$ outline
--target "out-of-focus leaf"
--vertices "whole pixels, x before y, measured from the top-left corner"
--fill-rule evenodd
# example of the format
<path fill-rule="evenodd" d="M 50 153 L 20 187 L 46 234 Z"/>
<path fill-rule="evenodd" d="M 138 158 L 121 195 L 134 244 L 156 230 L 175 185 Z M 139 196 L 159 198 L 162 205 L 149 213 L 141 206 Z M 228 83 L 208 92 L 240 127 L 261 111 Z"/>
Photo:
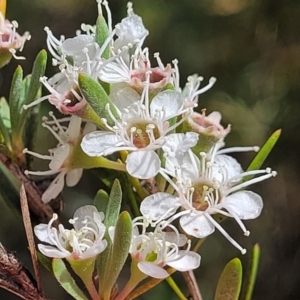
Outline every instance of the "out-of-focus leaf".
<path fill-rule="evenodd" d="M 102 212 L 106 212 L 109 201 L 109 197 L 105 190 L 100 189 L 97 193 L 94 199 L 94 205 L 97 209 L 98 211 Z"/>
<path fill-rule="evenodd" d="M 132 222 L 130 216 L 128 212 L 125 211 L 121 213 L 115 226 L 114 239 L 106 268 L 105 276 L 101 279 L 104 280 L 101 282 L 102 290 L 100 290 L 100 295 L 104 299 L 109 299 L 110 294 L 113 287 L 123 267 L 125 262 L 128 255 L 130 245 L 132 236 Z"/>
<path fill-rule="evenodd" d="M 16 214 L 19 219 L 20 217 L 20 211 L 19 192 L 20 184 L 14 176 L 10 173 L 0 160 L 0 194 L 2 198 L 11 210 Z"/>
<path fill-rule="evenodd" d="M 42 254 L 41 252 L 37 251 L 37 256 L 38 260 L 46 269 L 47 270 L 52 273 L 53 273 L 52 266 L 52 259 Z"/>
<path fill-rule="evenodd" d="M 102 16 L 104 15 L 99 15 L 96 22 L 96 28 L 95 41 L 99 44 L 100 48 L 105 42 L 106 41 L 109 34 L 108 27 L 105 18 Z M 107 46 L 102 54 L 102 56 L 104 59 L 108 59 L 109 57 L 109 45 L 107 45 Z"/>
<path fill-rule="evenodd" d="M 79 300 L 88 300 L 88 299 L 84 294 L 80 288 L 78 287 L 70 273 L 68 271 L 62 259 L 58 258 L 54 258 L 52 262 L 52 267 L 55 278 L 57 279 L 60 284 L 74 299 Z"/>
<path fill-rule="evenodd" d="M 8 64 L 10 61 L 12 57 L 12 53 L 6 48 L 2 48 L 1 50 L 0 48 L 0 68 L 1 68 Z"/>
<path fill-rule="evenodd" d="M 275 145 L 279 138 L 281 133 L 281 129 L 278 129 L 272 134 L 260 150 L 255 157 L 249 166 L 247 170 L 248 171 L 257 170 L 261 167 L 265 160 L 268 156 Z M 247 181 L 254 177 L 251 175 L 244 177 L 244 181 Z"/>
<path fill-rule="evenodd" d="M 5 144 L 8 149 L 11 149 L 11 144 L 10 129 L 11 125 L 10 120 L 10 110 L 7 102 L 5 98 L 1 98 L 0 101 L 0 143 L 1 143 Z"/>
<path fill-rule="evenodd" d="M 258 244 L 255 244 L 253 248 L 252 258 L 248 269 L 246 275 L 242 289 L 240 300 L 250 300 L 252 299 L 252 295 L 254 288 L 257 275 L 258 265 L 259 267 L 260 252 L 260 248 Z"/>
<path fill-rule="evenodd" d="M 238 300 L 241 288 L 242 278 L 242 266 L 241 262 L 238 258 L 234 258 L 226 265 L 219 279 L 215 296 L 214 300 Z"/>
<path fill-rule="evenodd" d="M 111 116 L 106 108 L 108 104 L 110 111 L 114 117 L 118 118 L 119 117 L 116 109 L 114 105 L 111 101 L 104 89 L 100 84 L 91 77 L 81 72 L 78 77 L 80 89 L 84 97 L 93 109 L 98 116 L 107 120 L 108 125 L 113 126 L 115 123 Z"/>

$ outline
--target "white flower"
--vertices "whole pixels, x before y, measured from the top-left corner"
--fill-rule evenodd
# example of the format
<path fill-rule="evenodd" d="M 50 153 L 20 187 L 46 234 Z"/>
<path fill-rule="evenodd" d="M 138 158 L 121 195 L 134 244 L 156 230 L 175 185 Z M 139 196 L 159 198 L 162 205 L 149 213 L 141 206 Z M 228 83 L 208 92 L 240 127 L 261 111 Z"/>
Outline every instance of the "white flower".
<path fill-rule="evenodd" d="M 17 50 L 22 51 L 24 46 L 25 42 L 31 38 L 30 33 L 26 32 L 21 36 L 15 31 L 18 27 L 18 23 L 15 21 L 9 22 L 11 21 L 6 20 L 3 15 L 1 11 L 0 14 L 0 49 L 2 54 L 6 50 L 10 52 L 10 58 L 12 54 L 16 59 L 25 59 L 25 57 L 19 56 L 15 54 Z M 5 62 L 8 64 L 9 60 Z"/>
<path fill-rule="evenodd" d="M 23 152 L 30 154 L 42 159 L 50 160 L 49 166 L 50 170 L 46 171 L 30 171 L 26 170 L 24 174 L 39 175 L 49 175 L 58 174 L 47 189 L 42 196 L 42 201 L 46 203 L 57 197 L 59 193 L 63 190 L 65 179 L 66 176 L 66 185 L 70 187 L 75 186 L 79 181 L 82 175 L 83 169 L 81 168 L 74 168 L 71 162 L 72 155 L 74 147 L 80 144 L 82 136 L 81 123 L 81 119 L 75 116 L 71 116 L 69 125 L 67 129 L 65 129 L 61 126 L 52 113 L 49 114 L 53 119 L 58 133 L 51 127 L 47 124 L 43 122 L 43 126 L 47 128 L 52 133 L 59 143 L 55 149 L 50 151 L 50 155 L 43 155 L 24 149 Z M 84 134 L 85 133 L 92 131 L 95 127 L 86 126 Z"/>
<path fill-rule="evenodd" d="M 34 227 L 35 236 L 42 242 L 47 243 L 47 245 L 42 244 L 38 244 L 39 250 L 46 256 L 53 258 L 83 259 L 92 258 L 104 251 L 107 245 L 107 241 L 103 239 L 105 232 L 105 226 L 102 222 L 104 218 L 104 214 L 91 205 L 87 205 L 82 207 L 81 207 L 75 211 L 74 216 L 69 222 L 73 225 L 74 229 L 65 229 L 63 225 L 59 224 L 58 229 L 51 227 L 53 223 L 57 218 L 57 214 L 53 214 L 53 217 L 48 224 L 40 224 Z"/>
<path fill-rule="evenodd" d="M 169 182 L 177 192 L 177 196 L 162 192 L 151 195 L 144 199 L 140 208 L 143 215 L 148 217 L 155 221 L 159 222 L 160 220 L 169 218 L 168 223 L 180 217 L 180 224 L 183 230 L 188 234 L 199 238 L 203 238 L 213 233 L 216 228 L 236 247 L 243 253 L 247 252 L 236 241 L 232 239 L 224 229 L 215 221 L 211 215 L 219 213 L 225 216 L 234 218 L 241 228 L 246 236 L 249 234 L 241 220 L 245 220 L 257 218 L 260 214 L 263 206 L 262 198 L 254 192 L 243 190 L 243 188 L 276 175 L 276 172 L 272 172 L 268 167 L 266 170 L 259 170 L 244 172 L 236 160 L 229 156 L 221 154 L 222 150 L 217 153 L 216 146 L 210 154 L 200 153 L 200 160 L 189 150 L 176 157 L 170 156 L 166 156 L 166 167 L 165 172 L 176 178 L 175 185 L 166 175 L 162 170 L 160 172 Z M 261 176 L 244 182 L 242 181 L 245 176 L 258 174 L 265 174 Z M 181 207 L 181 211 L 176 214 L 176 210 Z M 239 148 L 234 148 L 230 150 L 239 150 Z M 250 148 L 240 149 L 244 151 Z"/>
<path fill-rule="evenodd" d="M 200 255 L 189 250 L 191 246 L 191 242 L 183 234 L 179 234 L 177 229 L 174 226 L 170 225 L 169 229 L 173 230 L 166 232 L 162 231 L 162 224 L 158 224 L 153 232 L 146 232 L 146 228 L 148 227 L 148 220 L 142 217 L 139 217 L 134 220 L 133 237 L 130 249 L 130 253 L 133 260 L 135 260 L 140 271 L 149 276 L 156 278 L 165 278 L 170 275 L 162 268 L 167 265 L 168 265 L 182 272 L 195 269 L 199 267 L 201 258 Z M 186 245 L 186 250 L 179 250 L 183 246 Z M 143 227 L 141 233 L 139 233 L 139 227 Z"/>
<path fill-rule="evenodd" d="M 115 123 L 113 126 L 106 125 L 110 132 L 98 131 L 89 134 L 84 137 L 81 145 L 84 152 L 90 156 L 97 156 L 108 155 L 118 151 L 124 150 L 131 151 L 127 159 L 127 170 L 130 175 L 140 179 L 145 179 L 153 177 L 158 173 L 160 166 L 160 160 L 155 150 L 161 148 L 168 138 L 168 134 L 175 128 L 184 121 L 185 116 L 178 122 L 170 126 L 169 121 L 190 111 L 190 109 L 183 109 L 183 100 L 180 93 L 171 90 L 167 90 L 158 94 L 150 101 L 148 93 L 149 76 L 148 74 L 147 83 L 143 91 L 141 98 L 123 113 L 119 112 L 120 118 L 118 121 L 111 113 L 111 116 Z M 103 119 L 104 123 L 108 123 Z"/>

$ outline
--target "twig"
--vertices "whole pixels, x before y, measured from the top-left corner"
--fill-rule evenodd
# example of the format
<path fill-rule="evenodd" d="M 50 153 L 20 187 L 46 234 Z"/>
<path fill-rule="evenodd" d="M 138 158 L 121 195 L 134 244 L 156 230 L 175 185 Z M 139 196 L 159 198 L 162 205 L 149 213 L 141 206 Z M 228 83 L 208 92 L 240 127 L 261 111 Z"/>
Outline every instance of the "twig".
<path fill-rule="evenodd" d="M 203 299 L 200 292 L 197 281 L 196 281 L 193 270 L 189 270 L 191 271 L 182 272 L 183 277 L 185 281 L 191 298 L 188 299 L 197 300 L 201 300 Z"/>
<path fill-rule="evenodd" d="M 44 223 L 48 223 L 53 216 L 53 211 L 50 205 L 46 204 L 41 201 L 41 193 L 38 189 L 34 182 L 32 181 L 24 175 L 16 163 L 15 163 L 9 158 L 7 156 L 0 152 L 0 159 L 2 162 L 19 181 L 24 184 L 25 189 L 27 193 L 28 201 L 28 205 L 31 211 L 40 221 Z"/>
<path fill-rule="evenodd" d="M 6 251 L 0 242 L 0 287 L 7 290 L 25 300 L 48 300 L 38 291 L 35 280 L 32 277 L 28 270 L 24 267 L 12 253 Z"/>
<path fill-rule="evenodd" d="M 29 209 L 25 190 L 24 185 L 21 186 L 20 195 L 20 200 L 23 219 L 26 235 L 28 241 L 31 258 L 35 275 L 35 277 L 37 284 L 38 291 L 41 292 L 41 282 L 40 278 L 38 261 L 37 256 L 34 239 L 29 211 Z"/>

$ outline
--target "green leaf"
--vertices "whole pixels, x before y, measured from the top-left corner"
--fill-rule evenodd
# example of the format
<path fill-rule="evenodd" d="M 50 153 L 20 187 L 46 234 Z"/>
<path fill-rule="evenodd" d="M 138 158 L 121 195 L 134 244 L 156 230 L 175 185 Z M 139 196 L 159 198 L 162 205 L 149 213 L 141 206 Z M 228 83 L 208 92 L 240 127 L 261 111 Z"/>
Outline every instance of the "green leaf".
<path fill-rule="evenodd" d="M 1 49 L 0 50 L 0 68 L 1 68 L 8 64 L 10 61 L 12 57 L 12 53 L 7 48 L 3 48 Z"/>
<path fill-rule="evenodd" d="M 120 211 L 122 199 L 122 191 L 120 183 L 118 179 L 115 179 L 115 180 L 112 187 L 107 208 L 105 215 L 104 225 L 105 225 L 107 229 L 108 227 L 113 226 L 116 224 Z"/>
<path fill-rule="evenodd" d="M 109 34 L 109 32 L 107 24 L 105 18 L 104 19 L 103 15 L 99 15 L 96 22 L 96 28 L 95 41 L 99 44 L 100 48 L 105 42 L 106 41 Z M 102 56 L 104 59 L 108 59 L 110 54 L 110 52 L 109 43 L 102 54 Z"/>
<path fill-rule="evenodd" d="M 281 129 L 278 129 L 272 134 L 260 150 L 255 157 L 249 166 L 247 170 L 248 171 L 257 170 L 261 167 L 265 160 L 268 156 L 275 145 L 279 138 L 281 133 Z M 244 177 L 244 181 L 247 181 L 253 178 L 254 175 L 251 175 Z"/>
<path fill-rule="evenodd" d="M 52 273 L 53 273 L 52 266 L 52 259 L 42 254 L 41 252 L 37 251 L 37 257 L 39 262 L 44 266 L 46 270 Z"/>
<path fill-rule="evenodd" d="M 77 285 L 71 275 L 68 271 L 62 259 L 58 258 L 54 258 L 52 262 L 52 267 L 54 275 L 57 280 L 61 285 L 74 299 L 79 300 L 88 300 L 88 298 L 84 295 L 82 291 Z"/>
<path fill-rule="evenodd" d="M 214 300 L 238 300 L 241 288 L 242 278 L 242 266 L 241 262 L 238 258 L 234 258 L 226 265 L 219 279 L 217 289 L 216 291 Z"/>
<path fill-rule="evenodd" d="M 259 267 L 260 252 L 260 248 L 258 244 L 255 244 L 253 248 L 252 258 L 248 269 L 246 274 L 246 278 L 243 285 L 240 300 L 251 300 L 257 275 L 258 265 Z"/>
<path fill-rule="evenodd" d="M 20 118 L 19 111 L 19 100 L 22 88 L 23 76 L 23 71 L 21 66 L 18 66 L 15 71 L 13 77 L 10 92 L 9 98 L 10 112 L 11 127 L 12 133 L 12 139 L 16 132 L 16 131 L 18 127 Z"/>
<path fill-rule="evenodd" d="M 102 290 L 100 290 L 100 295 L 104 299 L 110 299 L 110 294 L 113 287 L 121 271 L 128 256 L 130 246 L 132 237 L 132 221 L 128 212 L 125 211 L 121 213 L 115 226 L 114 239 L 106 268 L 105 275 L 102 282 L 100 281 L 102 286 Z"/>
<path fill-rule="evenodd" d="M 96 207 L 98 211 L 102 212 L 106 212 L 108 205 L 109 201 L 109 197 L 105 190 L 100 189 L 97 193 L 94 199 L 94 206 Z"/>
<path fill-rule="evenodd" d="M 0 136 L 2 136 L 3 140 L 2 142 L 0 138 L 0 143 L 4 143 L 6 145 L 7 149 L 10 149 L 11 151 L 11 142 L 10 129 L 11 125 L 10 120 L 10 110 L 7 102 L 5 98 L 1 98 L 0 101 Z"/>
<path fill-rule="evenodd" d="M 21 116 L 20 115 L 19 130 L 21 131 L 23 130 L 25 121 L 30 110 L 25 110 L 23 109 L 23 105 L 27 105 L 34 101 L 36 98 L 39 90 L 41 86 L 40 79 L 40 77 L 44 76 L 47 60 L 47 53 L 45 50 L 41 50 L 38 54 L 35 60 L 30 78 L 27 84 L 29 84 L 28 88 L 26 88 L 26 94 L 21 104 L 20 108 L 20 112 Z"/>
<path fill-rule="evenodd" d="M 4 164 L 0 161 L 0 194 L 2 198 L 4 201 L 17 217 L 21 220 L 20 209 L 20 203 L 19 198 L 20 200 L 19 192 L 20 184 L 16 178 L 10 173 Z"/>
<path fill-rule="evenodd" d="M 80 89 L 84 97 L 98 116 L 102 118 L 106 119 L 109 126 L 114 126 L 115 122 L 107 110 L 107 106 L 109 106 L 110 111 L 115 118 L 120 118 L 114 105 L 111 101 L 109 97 L 102 86 L 96 81 L 91 77 L 81 72 L 78 77 Z"/>

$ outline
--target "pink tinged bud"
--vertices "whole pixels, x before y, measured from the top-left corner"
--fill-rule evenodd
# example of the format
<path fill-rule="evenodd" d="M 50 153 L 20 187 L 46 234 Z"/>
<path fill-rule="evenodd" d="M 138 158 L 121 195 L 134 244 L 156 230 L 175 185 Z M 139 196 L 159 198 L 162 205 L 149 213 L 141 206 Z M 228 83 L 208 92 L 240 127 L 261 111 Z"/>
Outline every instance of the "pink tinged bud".
<path fill-rule="evenodd" d="M 221 118 L 221 114 L 218 112 L 213 112 L 207 116 L 205 114 L 205 110 L 203 110 L 201 114 L 194 112 L 189 116 L 183 124 L 183 132 L 195 132 L 199 134 L 199 139 L 196 146 L 192 149 L 194 153 L 207 152 L 220 140 L 224 139 L 230 131 L 230 124 L 225 128 L 220 124 Z"/>

